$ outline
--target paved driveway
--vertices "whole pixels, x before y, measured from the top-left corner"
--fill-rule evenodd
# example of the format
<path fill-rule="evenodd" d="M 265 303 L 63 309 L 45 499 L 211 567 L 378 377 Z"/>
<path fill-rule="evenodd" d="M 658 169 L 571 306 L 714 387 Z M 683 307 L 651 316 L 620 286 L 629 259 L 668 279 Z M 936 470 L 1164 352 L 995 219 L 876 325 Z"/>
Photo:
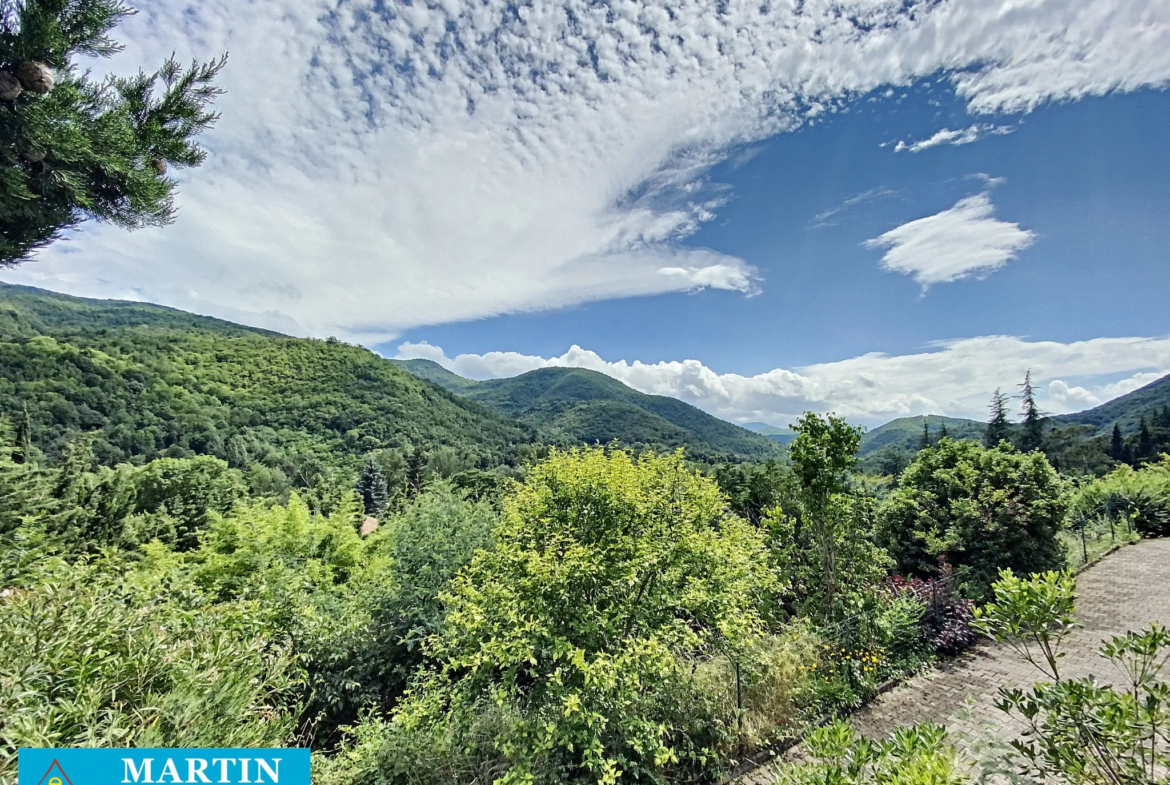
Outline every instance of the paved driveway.
<path fill-rule="evenodd" d="M 1025 687 L 1042 677 L 1038 671 L 1005 646 L 984 644 L 891 690 L 854 716 L 854 726 L 869 737 L 883 737 L 895 727 L 930 720 L 946 726 L 964 745 L 996 736 L 1006 739 L 1014 738 L 1022 727 L 993 706 L 999 687 Z M 1105 683 L 1118 676 L 1113 666 L 1097 654 L 1101 643 L 1114 635 L 1146 626 L 1152 620 L 1170 627 L 1170 539 L 1144 541 L 1121 549 L 1078 577 L 1077 619 L 1084 627 L 1069 635 L 1062 646 L 1061 675 L 1073 678 L 1092 674 Z M 766 768 L 760 768 L 741 779 L 742 785 L 765 785 L 772 781 Z"/>

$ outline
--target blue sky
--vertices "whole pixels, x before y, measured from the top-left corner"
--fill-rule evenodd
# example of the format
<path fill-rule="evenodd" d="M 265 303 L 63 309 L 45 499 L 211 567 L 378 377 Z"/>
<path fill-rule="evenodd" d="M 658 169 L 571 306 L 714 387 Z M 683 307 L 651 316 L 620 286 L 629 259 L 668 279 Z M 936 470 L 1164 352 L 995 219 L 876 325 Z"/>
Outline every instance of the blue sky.
<path fill-rule="evenodd" d="M 1044 406 L 1055 413 L 1087 408 L 1170 372 L 1170 331 L 1164 301 L 1170 286 L 1170 159 L 1164 135 L 1170 115 L 1170 0 L 942 0 L 810 0 L 762 5 L 745 0 L 458 2 L 425 5 L 366 0 L 140 0 L 140 13 L 118 30 L 128 49 L 98 69 L 152 68 L 169 54 L 202 59 L 230 50 L 220 124 L 206 137 L 210 160 L 196 171 L 180 171 L 179 220 L 171 227 L 133 232 L 90 224 L 2 279 L 83 295 L 152 301 L 299 335 L 338 336 L 392 356 L 428 357 L 472 378 L 501 377 L 552 364 L 594 368 L 647 392 L 676 396 L 732 421 L 786 424 L 804 410 L 836 411 L 867 425 L 922 412 L 980 417 L 993 388 L 1011 388 L 1031 368 Z"/>
<path fill-rule="evenodd" d="M 662 361 L 694 356 L 716 372 L 749 374 L 852 357 L 866 352 L 909 353 L 937 340 L 1006 334 L 1067 343 L 1106 336 L 1163 335 L 1170 329 L 1166 298 L 1170 288 L 1170 149 L 1163 130 L 1170 125 L 1170 93 L 1145 91 L 1043 107 L 1027 115 L 995 118 L 1016 130 L 959 146 L 941 145 L 911 154 L 882 143 L 926 138 L 942 128 L 966 128 L 989 119 L 967 115 L 963 103 L 933 84 L 883 97 L 884 90 L 819 123 L 748 146 L 751 158 L 740 164 L 735 153 L 710 173 L 710 182 L 727 186 L 728 204 L 685 243 L 739 257 L 759 269 L 759 295 L 709 291 L 591 303 L 568 309 L 409 330 L 403 338 L 442 346 L 449 353 L 481 353 L 502 349 L 542 356 L 560 354 L 576 342 L 606 357 Z M 962 197 L 989 192 L 997 217 L 1037 233 L 1036 241 L 998 271 L 924 289 L 910 277 L 881 270 L 881 252 L 863 247 L 865 241 L 903 223 L 946 210 Z M 986 189 L 981 173 L 1005 180 Z M 867 192 L 875 195 L 848 208 L 844 203 Z M 817 215 L 837 208 L 841 211 L 818 222 Z M 400 341 L 379 347 L 392 354 Z"/>

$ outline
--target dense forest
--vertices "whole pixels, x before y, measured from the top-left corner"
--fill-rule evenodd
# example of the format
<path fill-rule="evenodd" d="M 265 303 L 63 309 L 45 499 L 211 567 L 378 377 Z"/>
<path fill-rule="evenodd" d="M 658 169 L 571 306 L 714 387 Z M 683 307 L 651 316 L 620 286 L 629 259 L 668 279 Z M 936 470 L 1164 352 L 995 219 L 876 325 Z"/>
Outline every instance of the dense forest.
<path fill-rule="evenodd" d="M 584 445 L 563 425 L 559 400 L 618 405 L 629 398 L 590 374 L 542 373 L 485 385 L 473 401 L 343 342 L 294 339 L 148 305 L 88 301 L 6 286 L 0 296 L 0 757 L 0 783 L 14 782 L 16 751 L 21 746 L 308 746 L 319 783 L 714 783 L 756 749 L 864 704 L 884 681 L 913 674 L 972 645 L 978 634 L 1009 635 L 1030 598 L 1072 592 L 1060 572 L 1131 538 L 1170 534 L 1170 457 L 1111 456 L 1104 436 L 1102 468 L 1093 473 L 1048 457 L 1063 425 L 992 422 L 979 440 L 924 431 L 904 467 L 875 475 L 860 460 L 862 430 L 834 416 L 803 415 L 784 451 L 769 446 L 758 461 L 713 448 L 719 429 L 708 430 L 706 455 L 651 440 Z M 900 765 L 950 766 L 945 747 L 924 727 L 884 751 Z M 860 748 L 843 725 L 810 736 L 813 756 Z M 783 775 L 792 783 L 822 782 L 816 760 Z M 1155 444 L 1154 418 L 1121 446 Z M 1058 720 L 1069 707 L 1051 701 L 1040 709 Z"/>
<path fill-rule="evenodd" d="M 463 397 L 485 404 L 534 427 L 541 441 L 552 444 L 608 443 L 615 441 L 634 447 L 674 448 L 685 447 L 692 458 L 714 460 L 729 455 L 741 459 L 758 460 L 780 456 L 780 450 L 766 438 L 715 417 L 677 399 L 643 394 L 602 373 L 579 368 L 542 368 L 516 377 L 475 382 L 456 375 L 429 360 L 392 361 L 422 378 L 427 378 Z"/>

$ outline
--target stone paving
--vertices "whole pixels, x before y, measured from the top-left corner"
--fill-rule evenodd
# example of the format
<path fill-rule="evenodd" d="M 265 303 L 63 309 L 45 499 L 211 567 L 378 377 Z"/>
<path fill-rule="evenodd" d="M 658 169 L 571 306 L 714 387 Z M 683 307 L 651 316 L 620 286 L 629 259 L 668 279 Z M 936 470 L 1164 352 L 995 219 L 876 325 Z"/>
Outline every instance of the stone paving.
<path fill-rule="evenodd" d="M 897 727 L 929 720 L 944 725 L 963 747 L 995 737 L 1010 741 L 1022 727 L 993 706 L 1000 687 L 1026 687 L 1043 675 L 1009 648 L 983 643 L 972 650 L 887 692 L 853 716 L 854 726 L 864 735 L 877 739 Z M 1144 541 L 1116 552 L 1078 577 L 1077 620 L 1085 626 L 1067 636 L 1060 650 L 1065 653 L 1060 665 L 1063 677 L 1095 676 L 1104 683 L 1118 675 L 1112 665 L 1097 655 L 1101 643 L 1112 636 L 1143 627 L 1155 620 L 1170 627 L 1170 539 Z M 768 785 L 773 779 L 766 765 L 741 777 L 735 785 Z"/>

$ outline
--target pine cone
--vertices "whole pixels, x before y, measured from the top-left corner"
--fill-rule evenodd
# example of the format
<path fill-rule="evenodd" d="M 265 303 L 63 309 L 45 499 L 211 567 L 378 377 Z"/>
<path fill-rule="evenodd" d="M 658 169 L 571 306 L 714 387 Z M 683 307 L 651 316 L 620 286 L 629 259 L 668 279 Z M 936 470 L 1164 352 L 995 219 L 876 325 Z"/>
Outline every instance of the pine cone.
<path fill-rule="evenodd" d="M 168 168 L 167 162 L 162 159 L 155 159 L 151 161 L 152 167 L 161 175 L 166 175 Z"/>
<path fill-rule="evenodd" d="M 17 77 L 8 71 L 0 70 L 0 100 L 15 100 L 21 93 L 23 89 Z"/>
<path fill-rule="evenodd" d="M 17 67 L 16 75 L 25 90 L 42 95 L 46 94 L 52 89 L 55 80 L 52 70 L 45 64 L 34 61 L 24 61 Z"/>

